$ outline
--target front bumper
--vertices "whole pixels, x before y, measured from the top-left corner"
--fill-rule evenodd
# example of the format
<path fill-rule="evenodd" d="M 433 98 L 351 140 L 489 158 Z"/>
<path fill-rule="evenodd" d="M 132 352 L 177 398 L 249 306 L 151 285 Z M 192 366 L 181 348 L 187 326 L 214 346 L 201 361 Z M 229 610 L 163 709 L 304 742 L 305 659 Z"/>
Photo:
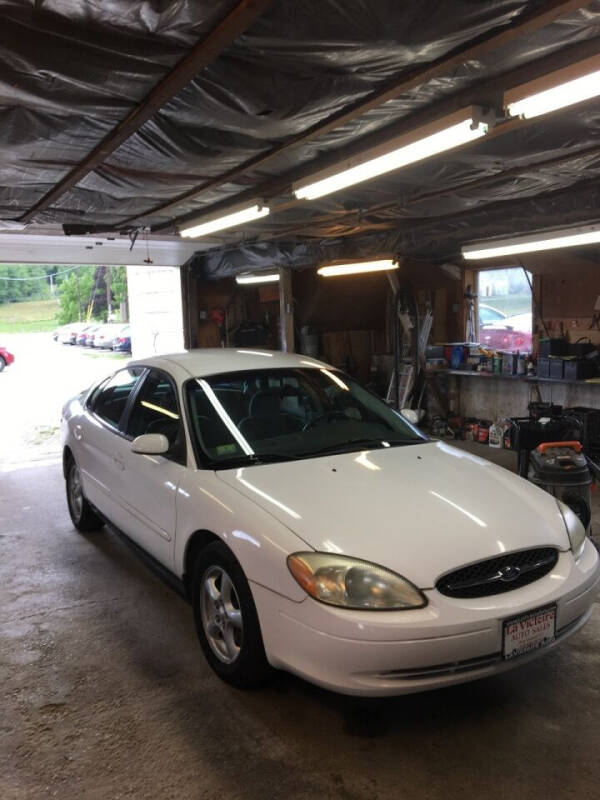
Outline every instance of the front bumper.
<path fill-rule="evenodd" d="M 484 598 L 463 600 L 445 597 L 433 589 L 425 592 L 430 602 L 426 608 L 399 612 L 358 612 L 327 606 L 308 598 L 298 604 L 255 584 L 252 588 L 259 615 L 267 655 L 273 666 L 291 671 L 322 687 L 349 694 L 378 696 L 414 693 L 485 677 L 516 667 L 546 653 L 584 625 L 590 617 L 594 600 L 600 587 L 600 560 L 593 544 L 588 541 L 579 563 L 575 563 L 570 552 L 561 553 L 554 569 L 545 577 L 523 588 Z M 509 661 L 502 659 L 502 624 L 504 619 L 550 604 L 557 603 L 556 640 L 550 645 Z"/>

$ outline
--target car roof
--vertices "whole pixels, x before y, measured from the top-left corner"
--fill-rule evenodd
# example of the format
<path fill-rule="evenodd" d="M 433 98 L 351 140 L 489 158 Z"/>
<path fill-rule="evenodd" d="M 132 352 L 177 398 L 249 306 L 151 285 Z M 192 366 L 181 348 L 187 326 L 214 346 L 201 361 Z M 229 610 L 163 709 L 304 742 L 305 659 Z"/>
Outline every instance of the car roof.
<path fill-rule="evenodd" d="M 179 353 L 156 356 L 144 359 L 134 360 L 129 364 L 160 368 L 172 373 L 175 367 L 179 368 L 183 380 L 186 372 L 190 377 L 204 376 L 221 373 L 270 368 L 300 368 L 304 367 L 331 368 L 330 365 L 308 356 L 300 354 L 293 354 L 259 348 L 204 348 Z"/>

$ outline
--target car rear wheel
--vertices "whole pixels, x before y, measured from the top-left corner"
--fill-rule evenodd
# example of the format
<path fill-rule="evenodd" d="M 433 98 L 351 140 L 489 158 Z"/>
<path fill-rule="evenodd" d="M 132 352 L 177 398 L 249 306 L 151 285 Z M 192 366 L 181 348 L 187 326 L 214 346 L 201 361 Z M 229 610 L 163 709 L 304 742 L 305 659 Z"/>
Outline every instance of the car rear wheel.
<path fill-rule="evenodd" d="M 67 471 L 66 486 L 67 500 L 70 517 L 76 529 L 82 532 L 86 532 L 98 530 L 103 526 L 103 522 L 86 499 L 84 495 L 79 468 L 75 461 L 71 458 L 68 465 Z"/>
<path fill-rule="evenodd" d="M 6 363 L 5 359 L 1 356 L 0 357 L 0 371 L 1 373 L 4 369 L 6 365 Z"/>
<path fill-rule="evenodd" d="M 239 688 L 254 688 L 264 683 L 270 677 L 272 670 L 266 659 L 258 617 L 248 582 L 239 564 L 227 547 L 222 542 L 213 542 L 200 552 L 194 566 L 192 589 L 192 599 L 196 628 L 201 647 L 210 666 L 221 679 Z"/>

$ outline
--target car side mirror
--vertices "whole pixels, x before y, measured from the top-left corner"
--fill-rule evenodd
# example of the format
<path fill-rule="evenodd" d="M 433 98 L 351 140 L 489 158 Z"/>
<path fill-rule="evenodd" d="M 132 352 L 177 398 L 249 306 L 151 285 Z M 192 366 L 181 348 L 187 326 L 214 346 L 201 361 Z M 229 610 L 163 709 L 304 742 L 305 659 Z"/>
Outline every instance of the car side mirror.
<path fill-rule="evenodd" d="M 149 455 L 161 455 L 166 453 L 169 449 L 169 441 L 165 435 L 157 433 L 150 433 L 138 436 L 132 441 L 131 448 L 133 453 Z"/>

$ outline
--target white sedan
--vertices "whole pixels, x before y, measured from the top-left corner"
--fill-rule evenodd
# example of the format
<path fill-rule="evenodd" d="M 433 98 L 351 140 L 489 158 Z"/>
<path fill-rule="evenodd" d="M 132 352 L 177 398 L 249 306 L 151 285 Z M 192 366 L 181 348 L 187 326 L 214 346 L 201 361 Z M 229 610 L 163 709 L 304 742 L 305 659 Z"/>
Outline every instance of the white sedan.
<path fill-rule="evenodd" d="M 549 650 L 587 623 L 600 580 L 599 556 L 577 516 L 565 504 L 500 467 L 425 436 L 350 377 L 310 357 L 265 351 L 216 349 L 136 361 L 67 403 L 63 411 L 64 470 L 70 516 L 78 530 L 96 530 L 107 519 L 184 584 L 193 606 L 198 636 L 207 660 L 221 678 L 242 687 L 260 684 L 274 668 L 286 669 L 326 688 L 357 695 L 391 695 L 420 691 L 492 675 L 525 663 Z"/>

